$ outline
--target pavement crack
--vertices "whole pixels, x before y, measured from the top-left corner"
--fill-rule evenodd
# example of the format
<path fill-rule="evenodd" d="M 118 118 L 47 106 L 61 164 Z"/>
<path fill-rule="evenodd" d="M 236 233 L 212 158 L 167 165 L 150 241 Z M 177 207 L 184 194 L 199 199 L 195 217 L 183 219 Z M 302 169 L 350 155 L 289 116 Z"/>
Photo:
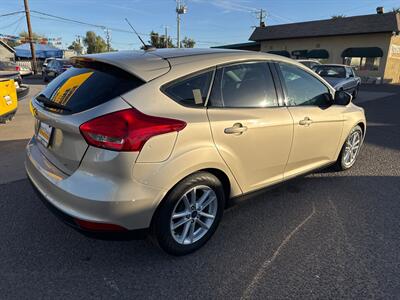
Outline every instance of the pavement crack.
<path fill-rule="evenodd" d="M 274 262 L 281 252 L 281 251 L 290 241 L 295 234 L 314 216 L 316 212 L 315 206 L 313 203 L 312 212 L 288 234 L 275 251 L 272 256 L 267 258 L 260 267 L 248 286 L 244 291 L 240 299 L 251 299 L 253 294 L 257 287 L 259 283 L 265 274 L 271 264 Z"/>

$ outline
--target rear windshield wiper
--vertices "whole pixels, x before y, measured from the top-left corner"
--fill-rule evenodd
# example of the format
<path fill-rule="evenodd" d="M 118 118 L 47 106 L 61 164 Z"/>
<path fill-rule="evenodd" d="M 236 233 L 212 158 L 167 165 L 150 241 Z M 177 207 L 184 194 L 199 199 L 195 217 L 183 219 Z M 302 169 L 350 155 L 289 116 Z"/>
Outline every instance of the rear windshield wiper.
<path fill-rule="evenodd" d="M 45 106 L 50 108 L 54 108 L 63 110 L 67 111 L 71 111 L 72 110 L 63 105 L 53 101 L 48 98 L 42 94 L 41 94 L 36 97 L 36 100 L 41 103 Z"/>

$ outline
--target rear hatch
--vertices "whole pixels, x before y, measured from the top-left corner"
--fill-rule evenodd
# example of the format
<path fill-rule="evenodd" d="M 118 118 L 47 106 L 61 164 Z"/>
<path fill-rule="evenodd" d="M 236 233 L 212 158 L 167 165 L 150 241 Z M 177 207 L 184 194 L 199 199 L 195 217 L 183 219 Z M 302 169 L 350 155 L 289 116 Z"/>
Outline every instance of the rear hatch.
<path fill-rule="evenodd" d="M 87 143 L 79 130 L 79 126 L 89 120 L 108 113 L 130 107 L 120 96 L 146 83 L 139 76 L 114 65 L 108 61 L 107 63 L 84 57 L 74 60 L 74 66 L 55 78 L 32 102 L 32 110 L 36 119 L 35 128 L 35 137 L 37 145 L 44 156 L 59 169 L 69 175 L 77 169 L 88 147 Z"/>

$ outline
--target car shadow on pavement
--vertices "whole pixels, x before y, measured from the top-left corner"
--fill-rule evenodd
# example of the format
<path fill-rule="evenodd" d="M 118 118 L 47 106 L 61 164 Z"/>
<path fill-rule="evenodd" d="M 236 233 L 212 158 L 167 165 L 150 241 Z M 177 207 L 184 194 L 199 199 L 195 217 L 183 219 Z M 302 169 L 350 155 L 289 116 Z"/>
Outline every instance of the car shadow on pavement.
<path fill-rule="evenodd" d="M 350 289 L 354 281 L 359 285 L 390 289 L 390 275 L 399 271 L 396 262 L 398 245 L 398 218 L 400 207 L 397 202 L 387 201 L 400 193 L 400 176 L 337 176 L 334 172 L 331 176 L 318 174 L 296 179 L 266 193 L 241 203 L 226 211 L 217 233 L 200 251 L 184 257 L 174 257 L 167 255 L 146 240 L 138 241 L 105 241 L 89 239 L 63 224 L 50 213 L 35 196 L 27 180 L 22 180 L 6 185 L 0 185 L 2 220 L 0 268 L 6 284 L 16 277 L 22 286 L 35 293 L 43 295 L 43 288 L 49 289 L 47 295 L 57 296 L 60 289 L 72 290 L 84 282 L 84 288 L 77 295 L 103 296 L 149 297 L 191 297 L 195 293 L 198 298 L 238 297 L 244 293 L 256 297 L 261 291 L 263 295 L 272 294 L 278 298 L 285 298 L 296 293 L 296 297 L 326 296 L 337 297 L 342 296 L 336 286 L 341 284 Z M 385 275 L 365 274 L 376 265 L 375 259 L 385 262 Z M 7 197 L 6 188 L 13 191 L 13 197 Z M 320 280 L 317 276 L 329 276 L 329 280 Z M 356 289 L 353 296 L 360 296 Z"/>
<path fill-rule="evenodd" d="M 29 140 L 30 139 L 20 139 L 18 140 L 0 141 L 0 184 L 10 182 L 24 178 L 26 178 L 25 173 L 24 161 L 25 159 L 25 148 Z"/>

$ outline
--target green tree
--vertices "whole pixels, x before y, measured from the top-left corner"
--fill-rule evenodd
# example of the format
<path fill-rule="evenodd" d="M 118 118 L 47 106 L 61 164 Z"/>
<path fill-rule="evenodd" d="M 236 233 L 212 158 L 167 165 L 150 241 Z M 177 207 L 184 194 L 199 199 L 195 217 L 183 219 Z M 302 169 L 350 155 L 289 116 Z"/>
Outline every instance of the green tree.
<path fill-rule="evenodd" d="M 396 7 L 398 8 L 393 8 L 392 11 L 396 13 L 400 13 L 400 7 Z"/>
<path fill-rule="evenodd" d="M 84 39 L 84 43 L 87 48 L 87 52 L 88 54 L 106 52 L 107 50 L 107 45 L 105 41 L 102 37 L 97 35 L 92 31 L 88 31 L 87 33 L 86 31 L 86 36 Z"/>
<path fill-rule="evenodd" d="M 165 35 L 161 35 L 158 33 L 154 31 L 151 31 L 150 34 L 150 39 L 148 42 L 150 45 L 156 48 L 166 48 L 167 44 L 168 46 L 168 48 L 174 48 L 174 45 L 172 41 L 171 37 L 169 37 L 166 39 Z"/>
<path fill-rule="evenodd" d="M 346 17 L 346 15 L 342 14 L 337 14 L 339 15 L 335 15 L 331 16 L 331 19 L 341 19 Z"/>
<path fill-rule="evenodd" d="M 28 32 L 24 31 L 23 31 L 19 33 L 19 37 L 23 40 L 26 40 L 26 42 L 29 42 L 29 36 Z M 38 34 L 34 32 L 32 34 L 32 38 L 34 42 L 36 42 L 41 39 L 45 38 L 45 36 Z"/>
<path fill-rule="evenodd" d="M 68 48 L 68 49 L 73 50 L 78 54 L 82 54 L 83 47 L 82 46 L 78 41 L 73 41 L 69 47 Z"/>
<path fill-rule="evenodd" d="M 186 37 L 181 41 L 181 45 L 185 48 L 192 48 L 194 47 L 196 43 L 193 39 Z"/>

